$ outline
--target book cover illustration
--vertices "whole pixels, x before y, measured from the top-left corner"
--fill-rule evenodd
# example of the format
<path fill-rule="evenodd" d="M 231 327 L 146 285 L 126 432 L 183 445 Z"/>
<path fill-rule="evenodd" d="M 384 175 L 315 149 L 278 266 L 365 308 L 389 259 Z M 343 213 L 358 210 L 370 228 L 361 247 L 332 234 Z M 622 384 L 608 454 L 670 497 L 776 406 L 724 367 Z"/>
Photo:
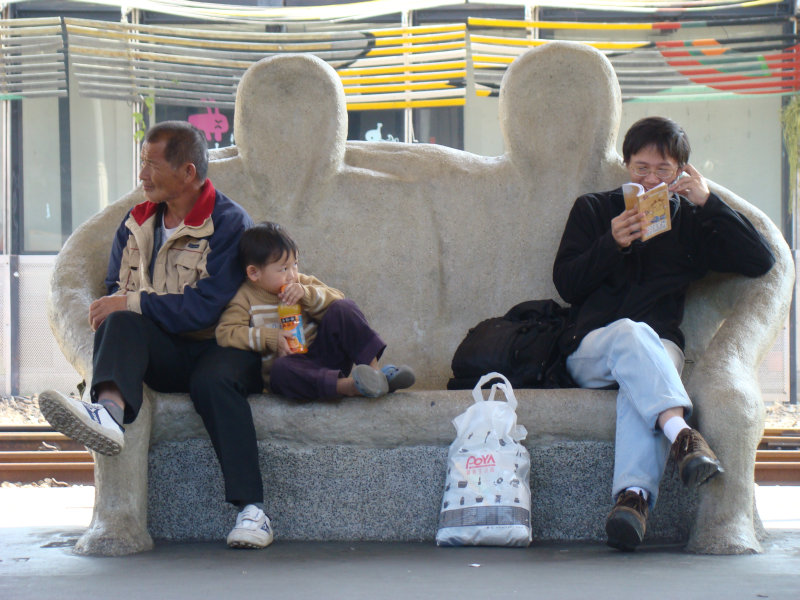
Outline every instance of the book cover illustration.
<path fill-rule="evenodd" d="M 627 183 L 622 186 L 626 209 L 637 208 L 639 212 L 646 215 L 645 226 L 641 240 L 645 241 L 671 229 L 671 221 L 668 184 L 663 182 L 649 190 L 645 191 L 642 185 L 635 183 Z"/>

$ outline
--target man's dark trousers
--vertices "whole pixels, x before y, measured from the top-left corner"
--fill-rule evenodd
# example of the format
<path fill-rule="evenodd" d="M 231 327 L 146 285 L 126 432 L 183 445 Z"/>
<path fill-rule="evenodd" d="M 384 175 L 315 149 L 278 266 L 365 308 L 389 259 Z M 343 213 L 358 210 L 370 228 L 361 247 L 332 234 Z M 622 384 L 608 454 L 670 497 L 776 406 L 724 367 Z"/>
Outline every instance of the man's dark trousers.
<path fill-rule="evenodd" d="M 225 483 L 226 500 L 239 506 L 263 501 L 263 489 L 258 461 L 258 450 L 251 410 L 247 400 L 248 394 L 261 392 L 263 388 L 260 370 L 260 358 L 256 353 L 218 346 L 214 339 L 197 341 L 166 332 L 149 318 L 130 311 L 118 311 L 110 314 L 95 333 L 93 362 L 94 366 L 91 394 L 95 402 L 98 383 L 113 382 L 118 386 L 126 404 L 125 423 L 135 420 L 142 403 L 142 383 L 161 393 L 188 393 L 207 430 L 219 460 Z"/>

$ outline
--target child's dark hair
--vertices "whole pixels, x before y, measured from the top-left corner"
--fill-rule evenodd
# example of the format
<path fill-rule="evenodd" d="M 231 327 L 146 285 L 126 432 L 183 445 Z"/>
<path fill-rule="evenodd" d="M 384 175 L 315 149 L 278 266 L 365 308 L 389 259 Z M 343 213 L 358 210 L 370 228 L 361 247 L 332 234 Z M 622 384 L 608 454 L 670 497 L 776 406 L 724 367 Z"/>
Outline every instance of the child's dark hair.
<path fill-rule="evenodd" d="M 259 267 L 279 260 L 285 256 L 293 254 L 297 257 L 298 251 L 296 243 L 279 224 L 272 222 L 261 222 L 248 229 L 242 234 L 239 244 L 239 258 L 243 268 L 252 265 Z"/>
<path fill-rule="evenodd" d="M 633 124 L 626 134 L 622 145 L 624 164 L 630 163 L 631 156 L 648 146 L 653 145 L 663 157 L 674 159 L 681 167 L 688 162 L 691 149 L 687 135 L 680 125 L 670 119 L 662 117 L 646 117 Z"/>

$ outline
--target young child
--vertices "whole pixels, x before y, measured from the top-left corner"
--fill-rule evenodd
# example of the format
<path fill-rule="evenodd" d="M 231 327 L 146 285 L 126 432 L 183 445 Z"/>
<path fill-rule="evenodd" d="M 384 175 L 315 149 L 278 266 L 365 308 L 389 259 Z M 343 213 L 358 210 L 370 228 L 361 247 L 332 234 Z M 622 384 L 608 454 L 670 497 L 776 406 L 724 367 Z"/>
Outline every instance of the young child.
<path fill-rule="evenodd" d="M 378 361 L 386 346 L 377 333 L 370 328 L 363 314 L 353 301 L 345 298 L 343 293 L 326 285 L 314 277 L 299 273 L 297 269 L 298 247 L 287 232 L 276 223 L 263 222 L 243 232 L 239 245 L 239 258 L 246 271 L 246 280 L 224 311 L 216 329 L 216 336 L 218 344 L 262 353 L 262 368 L 265 384 L 272 392 L 296 399 L 327 399 L 344 396 L 362 396 L 373 398 L 413 385 L 416 376 L 408 366 L 387 365 L 378 371 Z M 281 329 L 278 313 L 278 303 L 301 305 L 308 353 L 292 355 L 287 340 L 291 333 Z"/>

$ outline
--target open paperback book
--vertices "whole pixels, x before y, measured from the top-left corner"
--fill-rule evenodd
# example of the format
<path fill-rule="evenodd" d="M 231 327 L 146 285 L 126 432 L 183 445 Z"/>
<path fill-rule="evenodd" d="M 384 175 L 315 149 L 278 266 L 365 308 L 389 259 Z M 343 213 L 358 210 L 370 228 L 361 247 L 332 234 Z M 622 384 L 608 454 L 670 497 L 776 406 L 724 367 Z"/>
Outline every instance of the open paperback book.
<path fill-rule="evenodd" d="M 670 230 L 671 224 L 669 196 L 670 196 L 667 184 L 663 182 L 649 190 L 645 191 L 642 185 L 635 183 L 624 183 L 622 188 L 625 201 L 626 211 L 636 207 L 639 212 L 646 215 L 645 227 L 641 240 L 645 241 L 655 236 Z"/>

